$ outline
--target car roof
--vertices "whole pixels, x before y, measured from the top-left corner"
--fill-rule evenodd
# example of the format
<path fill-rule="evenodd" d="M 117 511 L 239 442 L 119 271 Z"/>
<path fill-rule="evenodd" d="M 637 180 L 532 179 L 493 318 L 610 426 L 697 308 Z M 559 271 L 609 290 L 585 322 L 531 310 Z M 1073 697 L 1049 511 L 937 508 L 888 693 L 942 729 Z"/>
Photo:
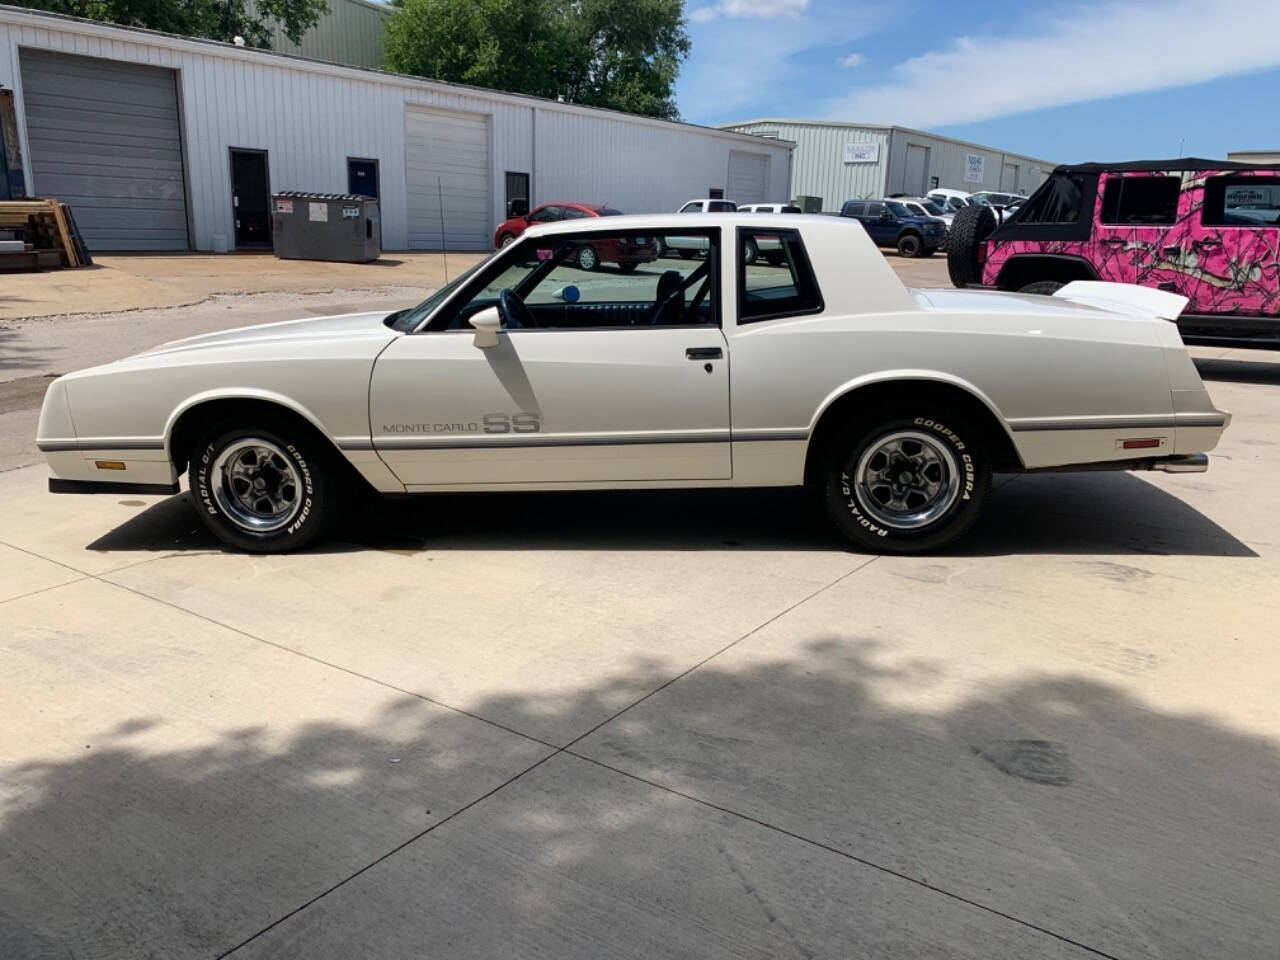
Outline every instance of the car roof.
<path fill-rule="evenodd" d="M 686 230 L 697 229 L 686 215 L 675 213 L 656 213 L 658 214 L 624 215 L 601 218 L 599 223 L 585 224 L 582 219 L 534 225 L 523 236 L 543 236 L 585 231 L 618 232 L 673 229 Z M 793 225 L 798 228 L 815 223 L 813 215 L 793 214 L 776 214 L 764 215 L 735 212 L 713 212 L 697 220 L 697 224 L 712 226 L 727 226 L 758 225 L 763 228 L 777 228 Z"/>
<path fill-rule="evenodd" d="M 1146 160 L 1111 163 L 1090 162 L 1077 164 L 1061 165 L 1055 168 L 1053 173 L 1094 173 L 1110 171 L 1175 171 L 1275 169 L 1280 165 L 1273 163 L 1250 163 L 1189 157 L 1161 160 Z"/>

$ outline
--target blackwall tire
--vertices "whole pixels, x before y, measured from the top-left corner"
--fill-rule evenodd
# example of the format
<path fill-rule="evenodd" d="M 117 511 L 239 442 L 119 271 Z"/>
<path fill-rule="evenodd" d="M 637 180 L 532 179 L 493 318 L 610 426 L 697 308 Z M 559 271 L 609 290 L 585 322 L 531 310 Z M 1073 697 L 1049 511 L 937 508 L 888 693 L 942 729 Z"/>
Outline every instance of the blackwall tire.
<path fill-rule="evenodd" d="M 588 272 L 593 271 L 599 266 L 600 260 L 599 255 L 595 249 L 588 243 L 581 246 L 577 252 L 575 260 L 578 268 Z"/>
<path fill-rule="evenodd" d="M 207 430 L 191 455 L 188 473 L 192 501 L 203 522 L 220 540 L 240 550 L 262 553 L 289 552 L 307 547 L 326 532 L 332 519 L 333 507 L 341 498 L 339 476 L 332 467 L 329 453 L 310 435 L 288 421 L 263 420 L 248 426 L 224 421 Z"/>
<path fill-rule="evenodd" d="M 654 244 L 655 248 L 655 259 L 661 259 L 667 257 L 669 252 L 663 239 L 659 237 L 660 238 L 655 238 Z"/>
<path fill-rule="evenodd" d="M 1019 293 L 1051 296 L 1063 287 L 1065 284 L 1058 281 L 1037 281 L 1025 285 L 1019 289 Z"/>
<path fill-rule="evenodd" d="M 900 256 L 907 258 L 912 258 L 919 257 L 923 249 L 923 243 L 920 237 L 913 234 L 907 234 L 899 238 L 897 242 L 897 250 Z"/>
<path fill-rule="evenodd" d="M 880 554 L 918 554 L 940 549 L 965 535 L 979 518 L 991 483 L 991 463 L 978 429 L 958 418 L 921 410 L 920 415 L 892 419 L 864 429 L 850 443 L 837 447 L 827 465 L 822 493 L 827 512 L 838 529 L 858 548 Z"/>
<path fill-rule="evenodd" d="M 514 242 L 515 238 L 512 234 L 504 234 L 500 240 L 499 245 L 500 247 L 505 248 Z"/>
<path fill-rule="evenodd" d="M 949 277 L 955 287 L 962 288 L 982 282 L 982 272 L 978 258 L 981 244 L 996 228 L 996 217 L 990 208 L 983 206 L 967 206 L 956 212 L 947 240 L 947 256 Z"/>
<path fill-rule="evenodd" d="M 749 265 L 755 263 L 759 257 L 759 251 L 755 240 L 751 238 L 747 238 L 743 244 L 742 254 L 744 262 Z"/>

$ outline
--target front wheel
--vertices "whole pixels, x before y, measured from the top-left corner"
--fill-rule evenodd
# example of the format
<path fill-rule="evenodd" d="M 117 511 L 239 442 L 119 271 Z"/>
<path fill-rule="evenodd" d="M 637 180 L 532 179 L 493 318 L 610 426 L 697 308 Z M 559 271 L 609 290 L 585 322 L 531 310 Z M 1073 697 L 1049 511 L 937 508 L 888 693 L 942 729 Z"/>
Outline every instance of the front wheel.
<path fill-rule="evenodd" d="M 501 239 L 499 245 L 500 247 L 504 248 L 512 244 L 516 238 L 511 234 L 504 234 Z"/>
<path fill-rule="evenodd" d="M 322 535 L 331 518 L 331 505 L 337 498 L 337 479 L 326 463 L 314 440 L 292 424 L 274 421 L 250 427 L 223 422 L 208 429 L 198 444 L 189 464 L 189 485 L 196 508 L 206 526 L 224 542 L 239 549 L 254 552 L 273 553 L 301 549 Z"/>
<path fill-rule="evenodd" d="M 837 449 L 827 468 L 822 498 L 834 524 L 858 547 L 875 553 L 914 554 L 938 549 L 960 538 L 974 525 L 981 511 L 990 485 L 991 465 L 977 430 L 961 420 L 948 417 L 913 416 L 884 422 L 866 431 L 848 445 Z"/>
<path fill-rule="evenodd" d="M 759 255 L 758 247 L 754 239 L 748 238 L 744 240 L 742 254 L 744 263 L 749 265 L 755 263 Z"/>

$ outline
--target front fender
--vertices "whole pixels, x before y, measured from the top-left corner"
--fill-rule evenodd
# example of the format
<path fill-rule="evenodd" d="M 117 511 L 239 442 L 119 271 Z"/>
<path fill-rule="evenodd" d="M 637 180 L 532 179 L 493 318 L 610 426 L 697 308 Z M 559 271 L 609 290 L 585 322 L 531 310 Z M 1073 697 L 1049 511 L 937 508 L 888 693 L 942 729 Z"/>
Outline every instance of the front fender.
<path fill-rule="evenodd" d="M 175 427 L 185 413 L 202 404 L 222 400 L 261 401 L 281 406 L 302 417 L 310 423 L 337 448 L 338 441 L 313 411 L 295 399 L 279 392 L 254 387 L 233 387 L 206 390 L 188 398 L 171 411 L 164 428 L 164 447 L 166 455 L 173 460 L 171 446 Z"/>

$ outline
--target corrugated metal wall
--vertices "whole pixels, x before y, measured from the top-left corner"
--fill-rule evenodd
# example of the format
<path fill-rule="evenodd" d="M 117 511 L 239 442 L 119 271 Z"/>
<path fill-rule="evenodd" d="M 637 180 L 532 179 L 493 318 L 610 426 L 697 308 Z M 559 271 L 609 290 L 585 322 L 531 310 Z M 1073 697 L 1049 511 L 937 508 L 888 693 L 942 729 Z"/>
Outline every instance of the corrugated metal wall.
<path fill-rule="evenodd" d="M 302 38 L 301 43 L 295 45 L 277 24 L 273 30 L 270 49 L 279 52 L 356 66 L 381 67 L 383 63 L 385 24 L 391 13 L 385 6 L 369 3 L 364 0 L 328 0 L 329 10 Z"/>
<path fill-rule="evenodd" d="M 983 190 L 994 190 L 1028 194 L 1041 183 L 1054 166 L 1051 162 L 896 126 L 892 131 L 893 145 L 886 174 L 886 193 L 911 192 L 918 188 L 906 182 L 906 160 L 909 146 L 925 147 L 929 153 L 927 177 L 938 177 L 940 187 L 975 192 Z M 983 177 L 980 183 L 964 179 L 969 154 L 982 156 Z M 1007 163 L 1017 166 L 1016 183 L 1002 182 L 1002 174 Z"/>
<path fill-rule="evenodd" d="M 796 142 L 788 200 L 801 195 L 823 197 L 823 210 L 835 212 L 848 199 L 878 197 L 884 194 L 884 166 L 888 152 L 889 138 L 887 129 L 864 127 L 835 127 L 783 122 L 763 122 L 734 126 L 734 130 L 759 136 L 775 136 Z M 877 162 L 844 163 L 845 143 L 874 144 L 878 146 L 879 158 Z"/>
<path fill-rule="evenodd" d="M 1053 163 L 904 128 L 765 120 L 730 126 L 733 130 L 763 136 L 773 135 L 795 142 L 790 194 L 823 197 L 823 210 L 837 212 L 844 201 L 920 190 L 920 184 L 907 183 L 908 155 L 918 148 L 926 151 L 924 186 L 928 186 L 935 175 L 939 186 L 969 191 L 1009 189 L 1013 192 L 1031 192 L 1052 169 Z M 845 144 L 878 144 L 878 160 L 845 163 Z M 983 156 L 983 180 L 979 183 L 964 180 L 968 154 Z M 1013 187 L 1002 186 L 1002 172 L 1007 162 L 1018 165 L 1017 185 Z"/>
<path fill-rule="evenodd" d="M 667 211 L 726 182 L 729 149 L 759 151 L 770 155 L 771 195 L 786 196 L 790 146 L 708 129 L 330 65 L 294 60 L 252 50 L 4 9 L 0 11 L 0 84 L 14 88 L 25 157 L 28 157 L 18 61 L 22 46 L 176 68 L 183 124 L 191 234 L 197 249 L 212 250 L 214 234 L 233 237 L 229 153 L 231 147 L 267 150 L 271 189 L 346 192 L 348 156 L 376 159 L 380 162 L 383 236 L 387 250 L 407 247 L 405 152 L 406 105 L 414 104 L 486 115 L 490 118 L 493 224 L 505 218 L 504 172 L 531 172 L 534 203 L 571 198 L 607 202 L 630 212 Z M 28 158 L 28 189 L 38 194 L 41 184 L 32 181 Z"/>

